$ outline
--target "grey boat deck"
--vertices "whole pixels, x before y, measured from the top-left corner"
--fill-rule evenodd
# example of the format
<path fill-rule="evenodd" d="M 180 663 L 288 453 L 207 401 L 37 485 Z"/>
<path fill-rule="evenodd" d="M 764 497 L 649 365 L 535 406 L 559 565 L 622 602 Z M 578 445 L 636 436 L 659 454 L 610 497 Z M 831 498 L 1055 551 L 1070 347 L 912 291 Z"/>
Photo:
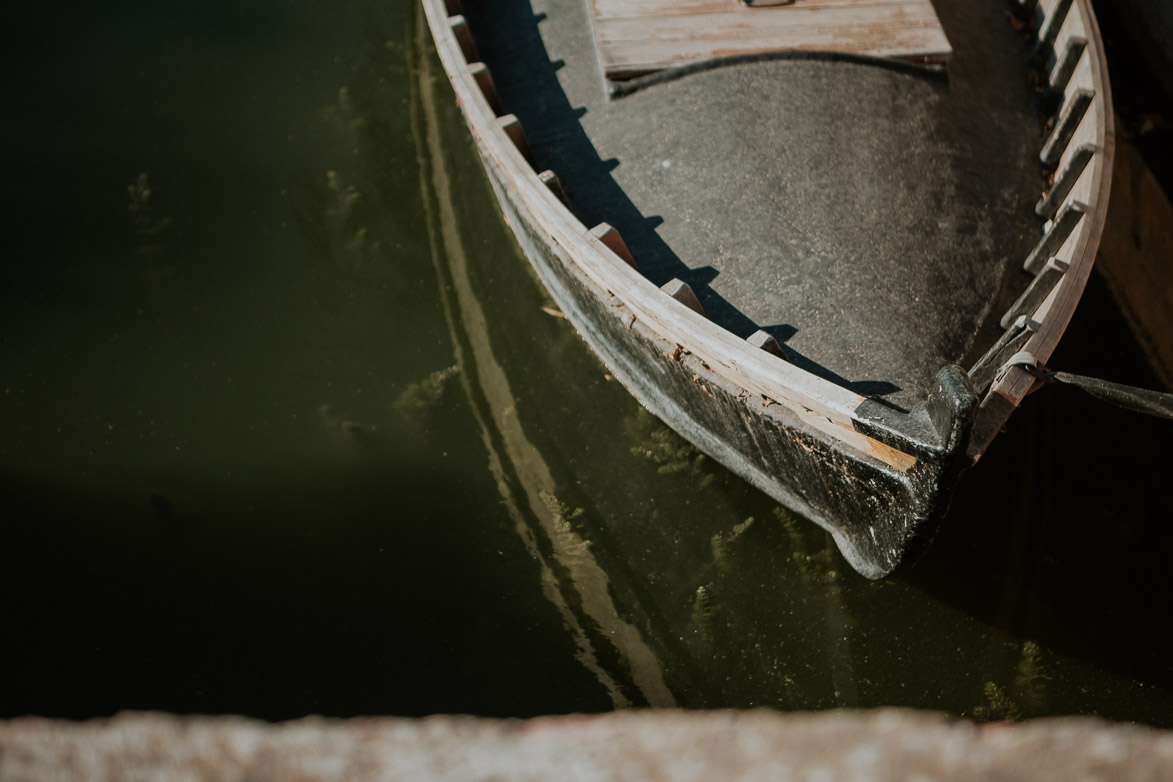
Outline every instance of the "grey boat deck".
<path fill-rule="evenodd" d="M 770 57 L 704 69 L 647 86 L 619 99 L 608 100 L 584 0 L 465 0 L 463 11 L 475 33 L 479 58 L 490 66 L 504 109 L 519 116 L 538 168 L 556 171 L 575 211 L 585 225 L 607 222 L 619 230 L 646 277 L 658 285 L 676 277 L 690 283 L 711 319 L 743 338 L 761 327 L 779 338 L 797 366 L 904 410 L 923 400 L 941 365 L 968 362 L 997 336 L 997 319 L 1021 289 L 1019 265 L 1039 237 L 1041 225 L 1031 212 L 1043 184 L 1036 156 L 1043 134 L 1025 74 L 1026 45 L 998 5 L 939 1 L 935 7 L 954 51 L 945 73 L 840 58 Z"/>

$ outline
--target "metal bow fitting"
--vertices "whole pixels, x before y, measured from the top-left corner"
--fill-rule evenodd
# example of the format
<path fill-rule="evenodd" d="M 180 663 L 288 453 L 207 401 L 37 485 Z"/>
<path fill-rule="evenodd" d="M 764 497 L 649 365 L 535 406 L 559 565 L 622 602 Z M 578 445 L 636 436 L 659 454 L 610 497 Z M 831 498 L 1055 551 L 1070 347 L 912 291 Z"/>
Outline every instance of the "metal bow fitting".
<path fill-rule="evenodd" d="M 1099 379 L 1049 369 L 1028 351 L 1022 351 L 1013 355 L 1003 367 L 1018 366 L 1045 383 L 1058 383 L 1075 386 L 1095 398 L 1135 412 L 1173 421 L 1173 394 L 1130 386 Z"/>

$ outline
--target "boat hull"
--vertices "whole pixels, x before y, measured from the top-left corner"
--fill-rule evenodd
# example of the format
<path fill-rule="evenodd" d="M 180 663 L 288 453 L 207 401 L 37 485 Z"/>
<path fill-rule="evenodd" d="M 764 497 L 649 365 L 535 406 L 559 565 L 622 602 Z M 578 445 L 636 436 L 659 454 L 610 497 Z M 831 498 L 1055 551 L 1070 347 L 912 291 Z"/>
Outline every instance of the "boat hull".
<path fill-rule="evenodd" d="M 1048 0 L 1039 42 L 1075 40 L 1077 31 L 1087 35 L 1084 69 L 1074 71 L 1058 122 L 1039 158 L 1056 169 L 1054 193 L 1035 209 L 1040 216 L 1053 216 L 1023 267 L 1037 278 L 1002 319 L 1005 332 L 968 372 L 953 364 L 941 368 L 924 399 L 907 413 L 799 369 L 706 319 L 687 286 L 658 288 L 639 273 L 622 239 L 605 223 L 589 229 L 568 209 L 556 174 L 534 170 L 532 152 L 516 116 L 504 114 L 491 79 L 455 1 L 422 0 L 439 53 L 505 216 L 526 256 L 565 315 L 618 380 L 653 414 L 740 477 L 830 532 L 850 565 L 868 578 L 880 578 L 914 561 L 935 535 L 959 475 L 978 458 L 1035 381 L 1010 358 L 1025 350 L 1045 362 L 1071 314 L 1092 262 L 1107 201 L 1105 171 L 1110 171 L 1112 143 L 1106 84 L 1094 22 L 1084 0 Z M 1061 18 L 1074 19 L 1080 29 L 1058 28 Z"/>
<path fill-rule="evenodd" d="M 948 506 L 950 491 L 963 467 L 964 443 L 956 442 L 950 454 L 924 450 L 907 471 L 851 452 L 782 405 L 761 398 L 749 399 L 746 390 L 723 378 L 702 360 L 645 326 L 617 297 L 583 274 L 565 251 L 526 216 L 526 204 L 512 198 L 507 176 L 495 168 L 492 156 L 482 149 L 482 158 L 508 224 L 542 282 L 570 322 L 606 366 L 646 409 L 730 470 L 782 504 L 827 529 L 851 566 L 867 578 L 881 578 L 914 561 L 934 536 Z"/>

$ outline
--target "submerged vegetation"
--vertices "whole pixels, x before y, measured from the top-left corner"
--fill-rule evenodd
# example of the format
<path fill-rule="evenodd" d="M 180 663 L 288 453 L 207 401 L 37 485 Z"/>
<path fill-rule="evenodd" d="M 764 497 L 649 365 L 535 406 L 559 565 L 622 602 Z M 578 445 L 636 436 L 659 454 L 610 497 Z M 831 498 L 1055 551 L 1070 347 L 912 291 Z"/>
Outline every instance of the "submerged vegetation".
<path fill-rule="evenodd" d="M 170 217 L 155 217 L 153 213 L 153 190 L 149 172 L 141 172 L 127 188 L 129 199 L 128 209 L 131 216 L 131 222 L 138 240 L 137 253 L 146 256 L 154 255 L 163 250 L 158 238 L 170 227 L 172 221 Z"/>
<path fill-rule="evenodd" d="M 345 284 L 353 280 L 384 281 L 390 276 L 390 258 L 384 256 L 385 241 L 378 235 L 381 218 L 377 213 L 378 205 L 369 203 L 367 195 L 341 171 L 330 169 L 324 175 L 324 184 L 306 182 L 301 189 L 302 206 L 297 219 L 315 257 L 325 263 L 324 271 L 329 277 Z"/>
<path fill-rule="evenodd" d="M 641 407 L 634 416 L 627 419 L 627 427 L 630 438 L 634 443 L 628 451 L 634 456 L 649 460 L 657 466 L 657 474 L 670 475 L 686 473 L 698 478 L 701 486 L 709 486 L 717 477 L 708 469 L 708 458 L 694 446 L 655 418 Z"/>
<path fill-rule="evenodd" d="M 755 523 L 752 515 L 726 532 L 718 532 L 711 536 L 710 541 L 714 562 L 719 564 L 725 561 L 729 546 L 733 543 Z"/>
<path fill-rule="evenodd" d="M 1006 692 L 1003 688 L 993 681 L 988 681 L 982 686 L 987 702 L 974 707 L 973 716 L 980 721 L 999 721 L 1003 720 L 1018 721 L 1022 720 L 1022 713 L 1018 705 Z"/>
<path fill-rule="evenodd" d="M 835 584 L 839 575 L 836 564 L 839 560 L 836 547 L 828 539 L 828 533 L 821 534 L 826 545 L 811 551 L 809 523 L 798 519 L 794 513 L 780 506 L 774 506 L 772 512 L 787 536 L 789 561 L 793 563 L 794 569 L 805 587 L 826 587 Z"/>
<path fill-rule="evenodd" d="M 459 365 L 455 365 L 433 372 L 421 381 L 408 385 L 399 395 L 393 404 L 394 409 L 408 420 L 419 421 L 440 404 L 453 378 L 458 376 L 460 372 Z"/>
<path fill-rule="evenodd" d="M 1040 645 L 1032 640 L 1025 640 L 1018 654 L 1014 677 L 1007 687 L 989 679 L 983 685 L 984 701 L 973 708 L 971 716 L 980 721 L 992 721 L 1005 720 L 1016 721 L 1046 713 L 1046 684 L 1051 678 L 1044 670 L 1042 661 L 1043 651 Z"/>
<path fill-rule="evenodd" d="M 318 409 L 319 419 L 328 431 L 343 433 L 357 440 L 365 438 L 375 434 L 379 427 L 375 424 L 366 424 L 338 414 L 334 411 L 332 405 L 328 403 L 322 403 Z"/>

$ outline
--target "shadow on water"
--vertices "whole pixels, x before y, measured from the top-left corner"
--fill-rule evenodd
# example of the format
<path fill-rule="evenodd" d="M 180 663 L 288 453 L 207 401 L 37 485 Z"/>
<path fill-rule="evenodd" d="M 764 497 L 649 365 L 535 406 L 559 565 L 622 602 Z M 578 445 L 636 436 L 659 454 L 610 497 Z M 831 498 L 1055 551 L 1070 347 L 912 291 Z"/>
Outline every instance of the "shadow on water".
<path fill-rule="evenodd" d="M 1173 573 L 1168 566 L 1168 552 L 1173 544 L 1168 479 L 1173 473 L 1173 424 L 1106 406 L 1069 387 L 1052 387 L 1029 398 L 984 461 L 963 482 L 939 538 L 925 560 L 905 577 L 910 583 L 995 626 L 1120 675 L 1128 684 L 1123 687 L 1154 708 L 1135 717 L 1168 726 L 1173 720 L 1168 694 L 1173 690 Z M 1141 29 L 1135 7 L 1095 2 L 1109 64 L 1116 115 L 1117 144 L 1135 147 L 1167 191 L 1173 184 L 1168 128 L 1146 132 L 1143 118 L 1169 114 L 1167 88 L 1141 63 L 1157 33 Z M 1094 274 L 1050 366 L 1147 388 L 1161 388 L 1100 274 Z M 1135 219 L 1109 207 L 1108 221 Z"/>
<path fill-rule="evenodd" d="M 1030 398 L 985 459 L 964 480 L 938 539 L 924 560 L 904 577 L 908 583 L 963 609 L 966 613 L 1017 636 L 1034 639 L 1062 653 L 1121 675 L 1131 689 L 1173 691 L 1173 573 L 1167 563 L 1173 536 L 1168 489 L 1173 424 L 1105 406 L 1074 389 L 1054 387 Z M 1101 280 L 1094 276 L 1063 342 L 1050 363 L 1053 367 L 1152 388 L 1159 387 Z M 1146 717 L 1168 725 L 1173 715 L 1167 702 L 1157 714 Z"/>
<path fill-rule="evenodd" d="M 497 519 L 468 493 L 451 491 L 454 485 L 475 488 L 458 474 L 400 464 L 392 471 L 274 476 L 263 486 L 211 486 L 194 476 L 145 476 L 138 495 L 125 485 L 115 488 L 51 485 L 7 472 L 2 476 L 8 516 L 21 524 L 8 532 L 1 560 L 6 601 L 6 674 L 0 713 L 88 717 L 128 709 L 161 709 L 184 713 L 243 713 L 276 720 L 307 714 L 428 713 L 536 714 L 564 709 L 567 692 L 583 690 L 572 646 L 532 586 L 537 574 Z M 434 499 L 428 509 L 403 509 L 402 500 L 424 490 Z M 607 708 L 607 700 L 587 698 L 582 707 Z M 166 495 L 148 490 L 151 485 L 166 486 Z"/>

